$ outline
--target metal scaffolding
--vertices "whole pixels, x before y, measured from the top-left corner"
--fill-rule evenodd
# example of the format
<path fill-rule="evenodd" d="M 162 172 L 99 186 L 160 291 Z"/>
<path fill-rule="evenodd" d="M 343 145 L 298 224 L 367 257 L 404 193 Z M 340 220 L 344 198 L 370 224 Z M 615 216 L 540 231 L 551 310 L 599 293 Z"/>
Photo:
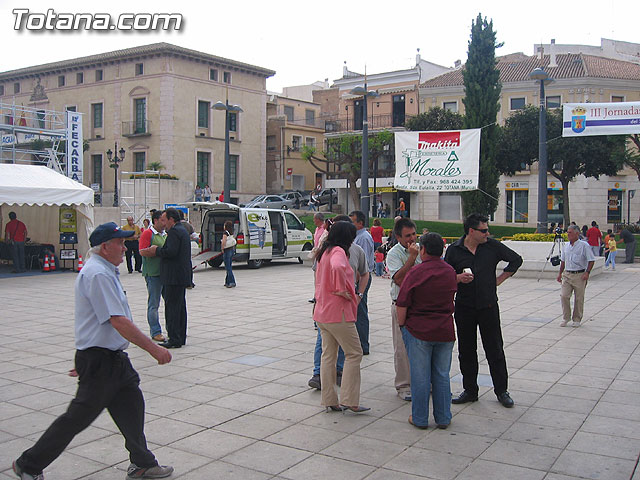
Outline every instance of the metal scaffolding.
<path fill-rule="evenodd" d="M 151 208 L 160 209 L 160 190 L 161 184 L 159 171 L 147 170 L 139 172 L 134 172 L 120 171 L 120 215 L 122 224 L 125 225 L 127 216 L 133 216 L 135 224 L 140 224 L 144 218 L 150 218 L 149 212 Z"/>

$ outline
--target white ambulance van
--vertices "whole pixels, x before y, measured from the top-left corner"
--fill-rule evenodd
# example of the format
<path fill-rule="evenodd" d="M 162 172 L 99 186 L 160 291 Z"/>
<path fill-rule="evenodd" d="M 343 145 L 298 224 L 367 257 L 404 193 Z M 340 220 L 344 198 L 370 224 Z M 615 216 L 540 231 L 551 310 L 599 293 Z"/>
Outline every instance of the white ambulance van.
<path fill-rule="evenodd" d="M 221 202 L 190 202 L 188 207 L 200 209 L 202 216 L 201 238 L 202 240 L 201 253 L 192 259 L 193 267 L 206 261 L 212 266 L 216 267 L 222 265 L 221 244 L 224 223 L 230 219 L 234 225 L 233 233 L 237 241 L 236 252 L 233 258 L 233 262 L 247 262 L 250 268 L 260 268 L 264 262 L 269 262 L 274 259 L 297 258 L 302 263 L 308 256 L 313 246 L 313 235 L 292 211 L 276 209 L 244 208 Z"/>

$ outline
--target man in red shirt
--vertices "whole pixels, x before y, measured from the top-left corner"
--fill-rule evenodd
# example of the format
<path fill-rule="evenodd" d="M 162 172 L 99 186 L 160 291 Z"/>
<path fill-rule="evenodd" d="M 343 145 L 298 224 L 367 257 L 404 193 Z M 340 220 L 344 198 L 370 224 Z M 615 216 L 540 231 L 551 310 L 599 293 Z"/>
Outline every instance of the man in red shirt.
<path fill-rule="evenodd" d="M 16 213 L 12 211 L 9 214 L 10 221 L 5 225 L 5 241 L 11 246 L 14 268 L 13 273 L 20 273 L 26 271 L 25 260 L 25 243 L 27 235 L 27 230 L 25 224 L 17 219 Z"/>
<path fill-rule="evenodd" d="M 599 257 L 600 246 L 602 242 L 602 233 L 597 225 L 596 221 L 592 221 L 591 226 L 587 231 L 586 236 L 589 244 L 592 250 L 595 257 Z"/>

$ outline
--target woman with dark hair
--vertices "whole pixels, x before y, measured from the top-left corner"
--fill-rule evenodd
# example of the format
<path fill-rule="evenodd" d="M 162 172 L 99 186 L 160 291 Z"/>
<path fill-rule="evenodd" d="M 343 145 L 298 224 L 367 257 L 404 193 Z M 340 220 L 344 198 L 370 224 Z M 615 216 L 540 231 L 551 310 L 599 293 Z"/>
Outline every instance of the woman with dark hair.
<path fill-rule="evenodd" d="M 374 245 L 374 250 L 377 250 L 382 244 L 382 239 L 384 232 L 384 228 L 382 227 L 380 219 L 377 218 L 373 220 L 373 225 L 370 229 L 370 233 L 373 239 Z"/>
<path fill-rule="evenodd" d="M 349 249 L 356 235 L 356 228 L 351 222 L 339 221 L 333 224 L 324 243 L 317 254 L 316 286 L 315 293 L 316 302 L 313 318 L 320 330 L 322 338 L 322 355 L 320 371 L 322 404 L 329 411 L 337 411 L 350 410 L 357 413 L 370 409 L 359 405 L 360 389 L 360 364 L 362 357 L 362 350 L 359 337 L 355 326 L 359 297 L 356 293 L 353 278 L 353 270 L 348 261 Z M 345 356 L 339 403 L 336 388 L 336 363 L 339 346 L 343 349 Z"/>
<path fill-rule="evenodd" d="M 221 243 L 223 253 L 223 257 L 226 273 L 225 283 L 224 286 L 228 288 L 232 288 L 236 286 L 235 278 L 232 269 L 232 261 L 235 250 L 236 241 L 233 235 L 233 221 L 227 220 L 224 224 L 224 230 Z"/>

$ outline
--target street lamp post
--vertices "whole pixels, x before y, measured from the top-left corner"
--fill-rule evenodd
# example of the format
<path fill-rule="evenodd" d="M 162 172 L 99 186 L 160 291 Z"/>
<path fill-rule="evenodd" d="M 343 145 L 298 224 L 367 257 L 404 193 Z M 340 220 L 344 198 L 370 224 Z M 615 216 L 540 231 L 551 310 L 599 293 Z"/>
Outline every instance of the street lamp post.
<path fill-rule="evenodd" d="M 118 173 L 119 163 L 123 162 L 125 157 L 125 149 L 123 148 L 118 149 L 117 142 L 115 142 L 114 149 L 113 153 L 110 149 L 106 151 L 107 158 L 110 164 L 110 167 L 114 169 L 114 198 L 113 207 L 119 207 L 118 188 Z M 112 157 L 115 152 L 115 157 Z M 118 154 L 120 155 L 118 158 Z"/>
<path fill-rule="evenodd" d="M 367 110 L 368 97 L 379 97 L 377 92 L 367 90 L 366 75 L 364 86 L 358 86 L 351 90 L 351 94 L 363 96 L 363 108 L 362 147 L 361 170 L 361 191 L 360 210 L 365 214 L 365 226 L 369 225 L 370 200 L 368 182 L 369 155 L 368 140 L 368 114 Z"/>
<path fill-rule="evenodd" d="M 553 81 L 545 71 L 541 68 L 536 68 L 530 73 L 529 78 L 540 82 L 540 102 L 539 125 L 539 145 L 538 166 L 539 170 L 538 174 L 537 231 L 539 233 L 547 233 L 548 210 L 547 201 L 547 162 L 548 164 L 547 149 L 546 115 L 545 106 L 545 85 Z"/>
<path fill-rule="evenodd" d="M 225 202 L 230 202 L 230 182 L 231 178 L 230 171 L 230 151 L 229 153 L 230 145 L 230 115 L 234 112 L 243 112 L 242 108 L 238 105 L 229 105 L 228 92 L 227 90 L 227 97 L 225 102 L 219 101 L 212 106 L 213 109 L 225 111 L 225 146 L 224 169 L 224 181 L 223 194 Z"/>

